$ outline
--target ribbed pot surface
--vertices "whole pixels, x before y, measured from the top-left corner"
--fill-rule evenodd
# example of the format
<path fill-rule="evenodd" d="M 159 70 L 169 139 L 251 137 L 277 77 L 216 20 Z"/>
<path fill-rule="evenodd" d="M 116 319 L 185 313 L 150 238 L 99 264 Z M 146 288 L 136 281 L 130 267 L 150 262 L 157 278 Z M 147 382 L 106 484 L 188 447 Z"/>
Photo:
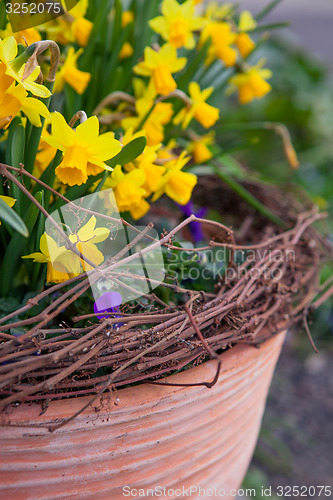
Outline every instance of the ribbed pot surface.
<path fill-rule="evenodd" d="M 222 488 L 226 492 L 239 488 L 250 462 L 258 436 L 268 390 L 285 334 L 280 334 L 257 348 L 247 345 L 238 345 L 222 354 L 222 370 L 218 383 L 211 389 L 202 386 L 186 388 L 143 385 L 121 389 L 103 398 L 70 423 L 53 433 L 44 428 L 29 427 L 29 424 L 52 424 L 71 415 L 83 406 L 87 398 L 51 402 L 46 412 L 42 416 L 40 404 L 24 404 L 7 410 L 1 417 L 3 422 L 26 425 L 24 427 L 0 427 L 0 498 L 20 500 L 69 498 L 118 500 L 139 497 L 139 489 L 166 488 L 158 498 L 188 498 L 182 492 L 190 487 L 203 489 L 200 493 L 192 489 L 190 499 L 203 498 L 203 492 L 209 490 L 210 498 L 221 498 Z M 191 383 L 213 380 L 216 370 L 216 361 L 209 361 L 199 366 L 167 378 L 171 382 Z M 216 487 L 216 495 L 211 493 Z"/>

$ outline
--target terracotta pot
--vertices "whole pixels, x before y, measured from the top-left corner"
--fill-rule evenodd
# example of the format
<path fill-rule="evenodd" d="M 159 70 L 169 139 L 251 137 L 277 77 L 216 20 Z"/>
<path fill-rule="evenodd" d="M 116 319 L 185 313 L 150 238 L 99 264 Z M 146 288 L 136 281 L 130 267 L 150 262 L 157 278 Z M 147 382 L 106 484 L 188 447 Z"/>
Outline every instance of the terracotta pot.
<path fill-rule="evenodd" d="M 280 334 L 257 348 L 247 345 L 238 345 L 222 354 L 222 373 L 217 384 L 211 389 L 202 386 L 189 388 L 143 385 L 122 389 L 97 403 L 67 425 L 52 434 L 45 428 L 32 427 L 28 424 L 51 424 L 69 416 L 83 406 L 86 398 L 51 402 L 46 412 L 40 416 L 41 406 L 36 404 L 24 404 L 7 410 L 1 420 L 15 424 L 24 424 L 26 427 L 1 427 L 0 442 L 1 484 L 0 497 L 7 499 L 47 499 L 66 498 L 124 500 L 129 489 L 122 490 L 124 486 L 139 489 L 159 486 L 171 489 L 195 487 L 230 490 L 239 488 L 250 462 L 257 439 L 269 386 L 285 334 Z M 168 381 L 189 383 L 213 380 L 216 370 L 216 361 L 209 361 L 197 367 L 169 377 Z M 160 498 L 175 498 L 179 492 L 166 491 Z M 192 489 L 192 498 L 200 498 Z M 218 495 L 209 498 L 222 498 Z"/>

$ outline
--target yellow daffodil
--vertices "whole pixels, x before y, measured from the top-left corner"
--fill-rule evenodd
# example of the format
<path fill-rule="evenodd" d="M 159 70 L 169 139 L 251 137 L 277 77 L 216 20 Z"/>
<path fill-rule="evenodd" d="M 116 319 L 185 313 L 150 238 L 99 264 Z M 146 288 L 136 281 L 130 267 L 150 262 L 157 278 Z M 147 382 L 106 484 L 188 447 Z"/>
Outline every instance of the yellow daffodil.
<path fill-rule="evenodd" d="M 234 8 L 234 5 L 230 3 L 223 3 L 222 5 L 218 2 L 214 1 L 216 2 L 209 2 L 205 11 L 204 15 L 207 20 L 212 21 L 218 21 L 223 20 L 230 16 Z"/>
<path fill-rule="evenodd" d="M 129 117 L 122 120 L 122 125 L 125 130 L 133 129 L 137 129 L 139 125 L 143 122 L 142 129 L 147 137 L 147 145 L 151 147 L 156 145 L 162 142 L 164 137 L 164 125 L 170 123 L 173 115 L 173 106 L 171 103 L 161 102 L 155 104 L 156 93 L 152 80 L 146 88 L 143 84 L 141 80 L 138 79 L 133 81 L 135 93 L 137 99 L 135 105 L 137 116 L 135 117 Z"/>
<path fill-rule="evenodd" d="M 193 159 L 196 164 L 204 164 L 214 156 L 208 147 L 214 143 L 214 137 L 211 133 L 204 136 L 198 137 L 191 141 L 187 147 L 188 152 L 193 155 Z"/>
<path fill-rule="evenodd" d="M 2 97 L 8 89 L 13 83 L 13 79 L 9 76 L 6 73 L 6 67 L 0 63 L 0 98 L 2 98 Z"/>
<path fill-rule="evenodd" d="M 85 272 L 94 268 L 89 263 L 85 261 L 85 258 L 90 261 L 96 266 L 100 265 L 104 260 L 104 255 L 96 246 L 96 244 L 105 241 L 108 237 L 110 233 L 109 229 L 104 227 L 100 228 L 96 228 L 96 217 L 92 216 L 84 226 L 78 230 L 77 234 L 68 235 L 70 240 L 81 254 L 84 258 L 80 258 L 77 254 L 70 250 L 69 249 L 62 258 L 66 268 L 76 275 L 82 273 L 82 269 Z"/>
<path fill-rule="evenodd" d="M 66 16 L 60 16 L 52 21 L 48 22 L 44 25 L 39 26 L 39 30 L 47 32 L 47 37 L 63 45 L 67 45 L 69 43 L 77 42 L 82 47 L 87 46 L 93 26 L 93 23 L 84 17 L 88 6 L 88 0 L 79 0 L 74 7 L 70 9 L 70 15 Z"/>
<path fill-rule="evenodd" d="M 150 20 L 149 24 L 152 29 L 161 35 L 164 40 L 170 43 L 173 47 L 178 48 L 184 47 L 188 49 L 193 49 L 196 43 L 192 32 L 202 29 L 206 22 L 204 19 L 196 15 L 195 8 L 195 4 L 194 0 L 186 0 L 183 4 L 179 4 L 176 0 L 163 0 L 161 8 L 162 12 L 162 15 Z"/>
<path fill-rule="evenodd" d="M 271 85 L 265 80 L 273 76 L 270 70 L 262 68 L 264 61 L 260 61 L 257 66 L 251 67 L 244 72 L 236 75 L 230 79 L 230 85 L 226 92 L 230 94 L 238 89 L 239 101 L 242 104 L 246 104 L 256 98 L 263 98 L 271 89 Z"/>
<path fill-rule="evenodd" d="M 14 33 L 13 32 L 10 23 L 7 23 L 5 30 L 0 30 L 0 38 L 4 39 L 8 36 L 14 36 L 15 40 L 19 43 L 26 45 L 30 45 L 36 42 L 41 40 L 42 38 L 40 34 L 36 28 L 30 28 Z"/>
<path fill-rule="evenodd" d="M 119 141 L 114 138 L 114 134 L 111 131 L 99 136 L 99 124 L 97 116 L 92 116 L 78 126 L 75 131 L 67 124 L 64 118 L 60 113 L 57 112 L 52 115 L 52 128 L 50 137 L 44 137 L 44 141 L 63 152 L 63 158 L 56 170 L 56 174 L 60 181 L 71 186 L 76 185 L 80 185 L 86 182 L 89 175 L 96 175 L 109 167 L 104 162 L 118 154 L 122 147 Z"/>
<path fill-rule="evenodd" d="M 165 163 L 166 172 L 159 181 L 156 191 L 152 199 L 154 201 L 164 194 L 164 193 L 179 204 L 184 205 L 189 201 L 194 187 L 197 182 L 197 176 L 191 173 L 183 172 L 182 169 L 188 162 L 191 156 L 186 156 L 186 150 L 176 159 Z"/>
<path fill-rule="evenodd" d="M 136 65 L 134 68 L 134 72 L 139 75 L 151 77 L 157 94 L 166 95 L 176 89 L 177 85 L 172 75 L 173 74 L 183 69 L 187 61 L 185 57 L 177 58 L 177 50 L 172 45 L 167 43 L 162 46 L 158 52 L 149 47 L 146 47 L 144 53 L 144 60 Z"/>
<path fill-rule="evenodd" d="M 56 76 L 54 87 L 54 93 L 60 92 L 63 90 L 65 83 L 69 84 L 80 95 L 84 93 L 91 78 L 91 74 L 87 72 L 80 71 L 77 67 L 77 61 L 84 49 L 80 49 L 75 53 L 75 48 L 71 47 L 69 49 L 64 63 L 61 67 Z"/>
<path fill-rule="evenodd" d="M 134 52 L 134 50 L 130 43 L 129 42 L 125 42 L 122 47 L 119 53 L 119 59 L 122 60 L 132 56 Z"/>
<path fill-rule="evenodd" d="M 3 95 L 0 95 L 0 128 L 7 128 L 13 119 L 17 114 L 20 111 L 24 112 L 27 117 L 32 124 L 37 127 L 41 127 L 41 116 L 45 117 L 49 116 L 49 111 L 43 102 L 35 98 L 29 97 L 27 93 L 22 86 L 13 83 Z"/>
<path fill-rule="evenodd" d="M 0 195 L 0 199 L 2 199 L 9 207 L 13 207 L 16 201 L 17 200 L 13 198 L 8 196 Z M 1 219 L 0 221 L 0 226 L 1 224 Z"/>
<path fill-rule="evenodd" d="M 245 58 L 250 54 L 255 47 L 255 44 L 247 32 L 252 30 L 256 28 L 257 23 L 249 11 L 242 11 L 240 15 L 238 28 L 240 33 L 237 36 L 235 43 L 242 57 Z"/>
<path fill-rule="evenodd" d="M 119 212 L 129 211 L 134 219 L 139 219 L 148 211 L 150 207 L 148 202 L 144 199 L 145 191 L 142 186 L 145 182 L 145 174 L 143 170 L 136 168 L 125 174 L 119 165 L 114 170 L 109 180 L 108 185 L 113 188 L 115 197 Z"/>
<path fill-rule="evenodd" d="M 83 17 L 77 17 L 72 23 L 71 28 L 74 38 L 81 47 L 86 47 L 88 43 L 93 26 L 93 23 L 89 20 Z"/>
<path fill-rule="evenodd" d="M 69 234 L 69 239 L 82 256 L 82 258 L 73 251 L 68 249 L 63 245 L 58 246 L 55 240 L 49 235 L 44 233 L 40 240 L 40 252 L 36 252 L 22 257 L 23 258 L 32 258 L 34 262 L 47 263 L 47 282 L 61 282 L 78 275 L 83 272 L 89 271 L 94 268 L 84 259 L 90 260 L 96 266 L 100 265 L 104 260 L 104 256 L 96 246 L 96 244 L 105 241 L 109 235 L 109 229 L 105 228 L 96 228 L 96 219 L 93 215 L 86 224 L 75 233 Z"/>
<path fill-rule="evenodd" d="M 129 24 L 133 22 L 134 18 L 134 13 L 131 11 L 123 11 L 122 14 L 122 21 L 121 19 L 122 28 L 124 28 Z"/>
<path fill-rule="evenodd" d="M 206 64 L 209 65 L 217 58 L 224 62 L 227 67 L 233 66 L 235 64 L 237 57 L 237 50 L 230 46 L 235 43 L 237 38 L 237 34 L 233 32 L 231 26 L 225 22 L 211 22 L 202 31 L 200 42 L 201 45 L 211 38 L 211 45 L 209 46 Z"/>
<path fill-rule="evenodd" d="M 24 259 L 33 259 L 33 262 L 42 263 L 47 263 L 47 283 L 58 283 L 63 282 L 75 276 L 73 274 L 68 272 L 62 260 L 67 251 L 65 246 L 58 246 L 54 239 L 45 233 L 40 237 L 40 252 L 36 252 L 22 257 Z"/>
<path fill-rule="evenodd" d="M 153 146 L 147 145 L 142 154 L 131 163 L 124 166 L 126 171 L 131 171 L 136 168 L 141 169 L 145 175 L 145 182 L 142 186 L 145 192 L 144 196 L 147 197 L 158 188 L 157 186 L 160 179 L 165 172 L 165 167 L 155 164 L 155 162 L 158 156 L 158 151 L 162 144 L 157 144 Z M 126 133 L 122 141 L 124 145 L 136 138 L 145 135 L 143 130 L 133 134 L 133 129 L 129 129 Z"/>
<path fill-rule="evenodd" d="M 6 38 L 3 40 L 0 39 L 0 68 L 2 65 L 5 69 L 5 74 L 17 82 L 34 95 L 39 97 L 46 98 L 51 95 L 50 91 L 44 86 L 36 83 L 35 81 L 38 77 L 40 73 L 40 69 L 38 65 L 28 77 L 23 79 L 24 68 L 24 64 L 19 64 L 17 69 L 15 59 L 18 52 L 16 39 L 12 36 Z"/>
<path fill-rule="evenodd" d="M 191 82 L 189 85 L 189 93 L 192 103 L 190 107 L 186 107 L 181 110 L 175 118 L 174 122 L 176 125 L 181 123 L 183 129 L 187 128 L 192 118 L 195 118 L 200 124 L 206 128 L 209 128 L 215 124 L 219 117 L 219 109 L 210 105 L 205 102 L 210 96 L 215 88 L 211 87 L 201 91 L 199 84 L 196 82 Z"/>

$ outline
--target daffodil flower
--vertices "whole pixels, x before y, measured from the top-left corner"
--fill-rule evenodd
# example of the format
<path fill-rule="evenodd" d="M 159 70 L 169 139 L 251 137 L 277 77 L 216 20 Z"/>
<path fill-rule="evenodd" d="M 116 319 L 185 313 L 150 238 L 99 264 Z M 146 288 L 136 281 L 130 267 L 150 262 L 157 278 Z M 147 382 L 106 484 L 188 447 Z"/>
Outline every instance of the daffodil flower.
<path fill-rule="evenodd" d="M 133 22 L 134 18 L 134 14 L 133 12 L 129 10 L 130 11 L 123 11 L 122 13 L 122 17 L 121 22 L 122 28 L 124 28 L 128 25 Z"/>
<path fill-rule="evenodd" d="M 173 106 L 171 103 L 159 102 L 155 104 L 156 92 L 152 80 L 147 87 L 141 87 L 138 83 L 139 78 L 134 82 L 136 90 L 136 101 L 135 105 L 137 116 L 133 117 L 129 117 L 122 120 L 122 125 L 125 130 L 136 129 L 143 121 L 142 129 L 146 136 L 148 146 L 152 147 L 161 143 L 164 138 L 164 125 L 170 123 L 173 115 Z"/>
<path fill-rule="evenodd" d="M 21 257 L 25 259 L 33 259 L 33 262 L 42 263 L 47 263 L 47 283 L 59 283 L 67 280 L 74 276 L 73 274 L 67 272 L 67 270 L 62 260 L 67 250 L 63 245 L 59 247 L 53 238 L 45 233 L 40 237 L 40 252 L 37 252 Z"/>
<path fill-rule="evenodd" d="M 179 204 L 184 205 L 189 202 L 193 189 L 197 182 L 197 176 L 191 173 L 183 172 L 182 169 L 188 162 L 191 156 L 186 156 L 186 150 L 176 159 L 165 163 L 166 173 L 163 175 L 158 184 L 157 189 L 152 199 L 154 201 L 161 197 L 164 193 Z"/>
<path fill-rule="evenodd" d="M 144 60 L 136 65 L 134 68 L 134 72 L 139 75 L 151 77 L 157 94 L 166 95 L 176 89 L 177 85 L 172 75 L 173 74 L 183 69 L 187 61 L 185 57 L 177 58 L 177 49 L 170 44 L 167 43 L 162 46 L 158 52 L 149 47 L 146 47 L 144 53 Z"/>
<path fill-rule="evenodd" d="M 92 22 L 84 17 L 88 7 L 88 0 L 79 0 L 74 7 L 70 9 L 70 16 L 60 16 L 54 20 L 46 23 L 45 25 L 40 25 L 39 29 L 46 32 L 48 38 L 57 42 L 63 45 L 67 45 L 69 43 L 77 42 L 82 47 L 87 46 L 93 26 Z"/>
<path fill-rule="evenodd" d="M 210 105 L 205 102 L 210 96 L 215 88 L 213 86 L 201 91 L 199 84 L 196 82 L 191 82 L 189 85 L 189 93 L 192 103 L 192 105 L 188 108 L 183 108 L 174 119 L 174 123 L 177 125 L 181 123 L 183 129 L 187 128 L 192 119 L 195 118 L 200 124 L 206 128 L 209 128 L 215 124 L 219 117 L 219 109 Z"/>
<path fill-rule="evenodd" d="M 119 53 L 119 59 L 122 60 L 132 56 L 134 52 L 134 50 L 130 43 L 129 42 L 125 42 L 122 47 Z"/>
<path fill-rule="evenodd" d="M 237 34 L 233 32 L 231 26 L 226 22 L 210 22 L 202 31 L 200 41 L 201 47 L 207 40 L 211 39 L 211 43 L 208 50 L 208 54 L 206 60 L 206 65 L 210 65 L 216 58 L 224 62 L 227 67 L 233 66 L 237 59 L 237 50 L 231 46 L 236 42 Z"/>
<path fill-rule="evenodd" d="M 20 111 L 24 112 L 27 117 L 32 124 L 37 127 L 41 127 L 41 116 L 45 117 L 49 116 L 49 111 L 43 102 L 35 98 L 29 97 L 25 89 L 21 86 L 13 83 L 3 95 L 0 94 L 0 128 L 7 128 L 13 119 L 17 114 Z"/>
<path fill-rule="evenodd" d="M 74 130 L 67 124 L 63 116 L 56 111 L 52 116 L 52 126 L 51 135 L 42 137 L 47 143 L 63 152 L 63 159 L 56 169 L 56 174 L 60 181 L 71 186 L 76 185 L 80 185 L 86 182 L 89 175 L 96 175 L 109 167 L 104 162 L 118 154 L 122 148 L 120 142 L 115 139 L 113 132 L 108 132 L 99 136 L 99 122 L 97 116 L 92 116 L 82 123 Z"/>
<path fill-rule="evenodd" d="M 139 219 L 148 211 L 150 207 L 148 202 L 144 199 L 145 191 L 142 186 L 145 182 L 145 174 L 143 170 L 139 168 L 136 168 L 125 174 L 119 165 L 114 170 L 109 180 L 108 185 L 113 188 L 116 201 L 119 212 L 129 211 L 134 219 Z"/>
<path fill-rule="evenodd" d="M 63 245 L 58 246 L 55 240 L 49 235 L 45 233 L 41 236 L 40 243 L 40 251 L 21 257 L 26 259 L 31 258 L 34 262 L 43 263 L 47 263 L 47 282 L 62 282 L 94 268 L 84 260 L 87 259 L 97 266 L 101 264 L 104 260 L 104 256 L 96 246 L 96 244 L 104 241 L 109 235 L 110 231 L 106 228 L 96 228 L 96 219 L 93 215 L 86 224 L 78 230 L 77 234 L 70 234 L 69 239 L 83 257 L 79 257 L 74 251 L 68 249 Z"/>
<path fill-rule="evenodd" d="M 162 15 L 150 20 L 149 24 L 152 29 L 161 35 L 163 39 L 171 44 L 174 48 L 180 48 L 185 46 L 186 49 L 192 49 L 195 45 L 195 40 L 193 34 L 193 32 L 201 29 L 206 23 L 206 20 L 196 15 L 195 8 L 195 4 L 194 0 L 187 0 L 181 5 L 175 0 L 163 0 L 161 8 L 162 12 Z"/>
<path fill-rule="evenodd" d="M 7 24 L 4 30 L 0 30 L 0 38 L 4 39 L 9 36 L 14 36 L 17 43 L 26 44 L 30 45 L 36 42 L 41 40 L 42 38 L 40 34 L 36 28 L 30 28 L 13 33 L 10 23 Z"/>
<path fill-rule="evenodd" d="M 46 98 L 51 95 L 50 91 L 44 86 L 36 83 L 35 81 L 38 77 L 40 73 L 40 68 L 38 65 L 31 74 L 27 78 L 23 78 L 24 69 L 24 65 L 16 69 L 15 60 L 18 52 L 17 43 L 14 37 L 10 36 L 2 40 L 0 38 L 0 67 L 3 66 L 5 70 L 5 74 L 9 76 L 14 83 L 14 80 L 24 87 L 28 91 L 29 91 L 34 95 L 39 97 Z"/>
<path fill-rule="evenodd" d="M 256 66 L 250 67 L 244 72 L 238 74 L 232 77 L 229 82 L 230 84 L 227 93 L 231 93 L 238 90 L 239 100 L 240 104 L 246 104 L 257 98 L 263 98 L 271 89 L 271 85 L 265 80 L 273 76 L 269 69 L 261 68 L 265 61 L 261 60 Z"/>
<path fill-rule="evenodd" d="M 77 254 L 70 250 L 67 250 L 66 254 L 63 255 L 63 261 L 66 268 L 76 275 L 80 273 L 82 268 L 84 272 L 91 270 L 93 267 L 85 261 L 85 258 L 97 266 L 101 264 L 104 260 L 104 255 L 96 246 L 96 244 L 105 241 L 108 237 L 110 233 L 109 229 L 104 227 L 100 228 L 96 228 L 96 217 L 92 216 L 84 226 L 78 230 L 77 234 L 70 234 L 69 237 L 70 240 L 81 254 L 84 258 L 80 258 Z"/>
<path fill-rule="evenodd" d="M 53 91 L 56 93 L 61 92 L 63 89 L 66 82 L 69 85 L 80 95 L 84 93 L 91 78 L 91 73 L 82 71 L 77 68 L 77 61 L 84 49 L 80 49 L 75 53 L 74 47 L 70 47 L 68 51 L 67 56 L 64 63 L 61 67 L 57 73 Z"/>
<path fill-rule="evenodd" d="M 212 2 L 209 2 L 205 10 L 204 16 L 209 22 L 223 20 L 230 16 L 230 15 L 234 9 L 234 5 L 231 3 L 223 3 L 221 6 L 220 2 L 214 1 L 210 1 Z"/>
<path fill-rule="evenodd" d="M 156 190 L 159 180 L 165 172 L 165 167 L 155 164 L 158 154 L 157 152 L 161 146 L 161 144 L 157 144 L 153 146 L 147 145 L 142 154 L 137 157 L 133 162 L 124 166 L 124 169 L 129 172 L 136 168 L 143 170 L 145 177 L 145 181 L 142 187 L 145 192 L 145 197 L 147 197 Z M 133 133 L 133 128 L 127 130 L 121 142 L 125 145 L 127 144 L 136 138 L 145 135 L 144 131 Z"/>
<path fill-rule="evenodd" d="M 189 143 L 187 147 L 187 151 L 193 155 L 193 159 L 196 164 L 203 164 L 209 160 L 214 156 L 208 147 L 214 143 L 214 135 L 211 133 L 207 134 L 207 135 L 199 137 L 199 136 Z"/>
<path fill-rule="evenodd" d="M 248 34 L 247 32 L 252 30 L 256 28 L 257 23 L 249 11 L 242 11 L 240 15 L 238 27 L 239 33 L 237 36 L 235 43 L 242 57 L 245 58 L 250 54 L 255 47 L 255 44 Z"/>

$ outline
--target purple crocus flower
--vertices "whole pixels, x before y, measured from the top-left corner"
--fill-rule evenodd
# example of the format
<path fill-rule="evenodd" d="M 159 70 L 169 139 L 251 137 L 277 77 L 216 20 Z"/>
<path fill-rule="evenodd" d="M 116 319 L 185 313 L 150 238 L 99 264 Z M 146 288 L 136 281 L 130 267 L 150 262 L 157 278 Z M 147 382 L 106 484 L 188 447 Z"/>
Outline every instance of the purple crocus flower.
<path fill-rule="evenodd" d="M 97 316 L 98 319 L 110 318 L 110 315 L 103 315 L 103 313 L 111 313 L 120 312 L 119 306 L 122 302 L 122 298 L 120 293 L 111 291 L 113 292 L 107 292 L 98 298 L 96 300 L 94 304 L 94 312 Z M 122 326 L 122 322 L 118 324 L 114 324 L 114 327 Z M 114 317 L 120 317 L 119 315 Z"/>
<path fill-rule="evenodd" d="M 184 214 L 187 218 L 188 217 L 193 214 L 199 218 L 203 218 L 206 214 L 208 210 L 207 208 L 202 208 L 197 211 L 194 210 L 193 202 L 189 201 L 186 205 L 178 205 L 180 209 Z M 204 236 L 201 223 L 194 221 L 189 224 L 189 228 L 194 242 L 197 243 L 205 239 Z"/>

